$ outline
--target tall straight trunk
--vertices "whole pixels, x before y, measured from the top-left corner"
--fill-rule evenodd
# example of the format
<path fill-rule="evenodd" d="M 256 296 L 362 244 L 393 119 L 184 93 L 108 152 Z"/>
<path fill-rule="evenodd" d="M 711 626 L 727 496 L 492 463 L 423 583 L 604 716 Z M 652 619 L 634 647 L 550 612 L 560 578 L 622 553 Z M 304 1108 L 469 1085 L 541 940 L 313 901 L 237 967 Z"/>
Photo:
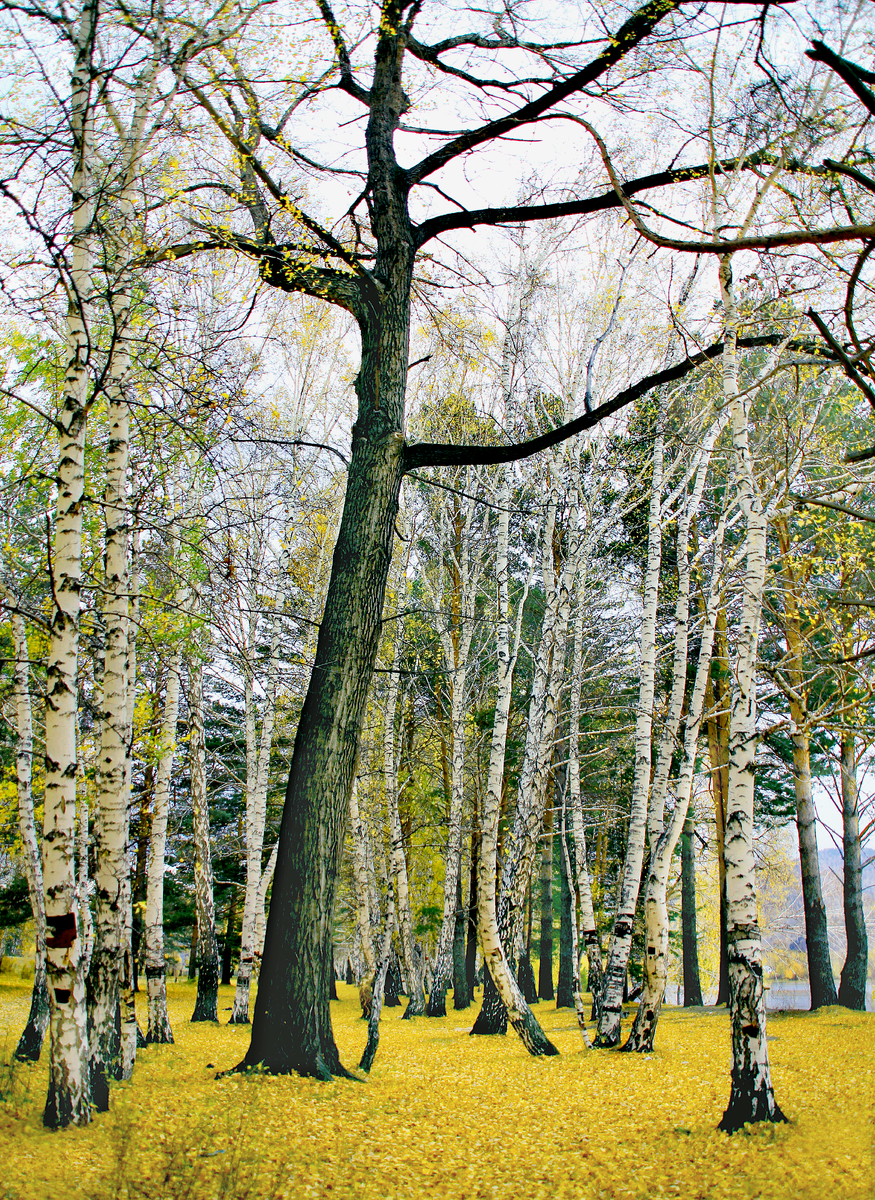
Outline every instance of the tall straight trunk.
<path fill-rule="evenodd" d="M 77 764 L 77 704 L 85 434 L 91 343 L 88 325 L 92 261 L 91 243 L 94 206 L 92 191 L 93 122 L 91 61 L 98 16 L 96 0 L 85 0 L 76 26 L 69 115 L 73 142 L 69 297 L 66 328 L 67 354 L 62 404 L 57 420 L 59 443 L 56 516 L 50 565 L 52 602 L 47 667 L 45 732 L 46 752 L 43 853 L 43 877 L 47 928 L 46 965 L 50 1005 L 50 1073 L 43 1123 L 52 1128 L 89 1122 L 91 1116 L 82 909 L 87 900 L 78 894 L 74 854 Z"/>
<path fill-rule="evenodd" d="M 868 944 L 862 893 L 861 843 L 859 825 L 859 803 L 856 773 L 856 752 L 854 735 L 846 732 L 841 739 L 841 779 L 843 834 L 843 896 L 847 949 L 845 962 L 841 974 L 838 1002 L 849 1008 L 865 1011 L 868 958 Z"/>
<path fill-rule="evenodd" d="M 137 1048 L 146 1044 L 137 1019 L 135 995 L 137 981 L 133 921 L 133 899 L 134 879 L 129 865 L 123 876 L 121 907 L 121 942 L 120 995 L 121 1019 L 119 1069 L 120 1077 L 125 1080 L 132 1078 Z M 137 678 L 137 633 L 140 623 L 140 589 L 139 532 L 134 527 L 131 531 L 131 556 L 127 667 L 127 708 L 125 732 L 126 773 L 125 796 L 126 857 L 130 865 L 130 832 L 132 805 L 132 750 Z"/>
<path fill-rule="evenodd" d="M 544 811 L 540 851 L 539 895 L 540 919 L 538 990 L 538 997 L 542 1000 L 553 1000 L 555 996 L 553 982 L 553 950 L 554 946 L 553 931 L 554 914 L 553 909 L 553 832 L 554 812 L 552 806 L 548 803 Z"/>
<path fill-rule="evenodd" d="M 826 907 L 823 897 L 816 833 L 816 814 L 812 786 L 806 684 L 803 668 L 804 648 L 802 622 L 797 592 L 798 584 L 794 567 L 789 519 L 781 513 L 774 523 L 783 559 L 781 575 L 783 586 L 783 628 L 787 649 L 782 672 L 788 684 L 790 714 L 794 724 L 792 736 L 793 771 L 796 806 L 796 822 L 799 848 L 811 1003 L 812 1009 L 837 1003 L 837 994 L 831 964 Z"/>
<path fill-rule="evenodd" d="M 719 898 L 719 942 L 720 948 L 717 1005 L 728 1005 L 729 999 L 726 883 L 724 845 L 728 790 L 729 739 L 730 675 L 728 652 L 726 613 L 723 609 L 718 616 L 712 672 L 706 702 L 710 714 L 707 725 L 710 768 L 710 782 L 714 806 Z"/>
<path fill-rule="evenodd" d="M 146 886 L 146 903 L 144 935 L 148 1017 L 146 1039 L 147 1044 L 174 1042 L 167 1010 L 166 979 L 163 920 L 164 899 L 165 851 L 172 775 L 176 742 L 180 688 L 180 653 L 175 650 L 166 670 L 165 694 L 159 739 L 160 749 L 155 776 L 154 797 L 149 840 L 149 857 Z"/>
<path fill-rule="evenodd" d="M 619 1045 L 622 1015 L 623 988 L 625 984 L 644 855 L 651 773 L 651 744 L 655 680 L 656 636 L 656 618 L 662 551 L 662 496 L 664 469 L 664 427 L 665 399 L 659 405 L 653 451 L 653 467 L 648 522 L 648 551 L 644 578 L 639 660 L 639 690 L 634 744 L 635 760 L 626 856 L 604 979 L 596 1047 L 611 1047 Z"/>
<path fill-rule="evenodd" d="M 398 777 L 395 738 L 395 721 L 400 683 L 400 671 L 403 642 L 403 622 L 399 619 L 395 623 L 393 666 L 388 678 L 386 701 L 384 713 L 384 784 L 390 836 L 390 866 L 397 906 L 402 962 L 409 999 L 404 1015 L 408 1019 L 424 1013 L 426 1003 L 421 969 L 415 955 L 407 863 L 398 800 Z"/>
<path fill-rule="evenodd" d="M 586 1027 L 586 1015 L 581 982 L 581 971 L 580 942 L 578 932 L 577 900 L 575 888 L 576 873 L 572 860 L 570 831 L 568 794 L 566 790 L 563 795 L 560 824 L 560 831 L 563 875 L 568 896 L 569 915 L 568 928 L 569 943 L 571 1003 L 575 1009 L 579 1029 L 587 1049 L 592 1049 L 592 1043 Z"/>
<path fill-rule="evenodd" d="M 353 874 L 355 888 L 356 910 L 356 928 L 364 964 L 364 980 L 371 980 L 370 987 L 374 987 L 373 978 L 377 968 L 377 963 L 372 939 L 366 840 L 368 835 L 361 818 L 359 807 L 357 781 L 354 780 L 349 802 Z"/>
<path fill-rule="evenodd" d="M 684 1007 L 699 1006 L 703 1004 L 699 968 L 696 899 L 695 856 L 694 850 L 695 818 L 693 811 L 689 809 L 681 837 L 681 860 L 682 948 Z"/>
<path fill-rule="evenodd" d="M 518 649 L 522 604 L 519 609 L 517 631 L 512 648 L 509 609 L 509 572 L 508 563 L 509 523 L 508 519 L 509 487 L 506 473 L 499 488 L 497 501 L 499 508 L 496 560 L 498 603 L 496 642 L 498 663 L 498 679 L 488 778 L 481 819 L 481 838 L 478 886 L 478 927 L 486 968 L 506 1011 L 508 1019 L 532 1055 L 555 1055 L 557 1050 L 545 1035 L 526 1002 L 513 975 L 500 934 L 496 906 L 496 883 L 499 818 L 513 674 Z M 484 987 L 484 1010 L 486 1006 L 486 991 Z"/>
<path fill-rule="evenodd" d="M 206 770 L 203 687 L 203 665 L 195 659 L 189 667 L 190 693 L 189 701 L 190 719 L 189 750 L 195 867 L 194 871 L 198 937 L 197 959 L 198 967 L 197 995 L 192 1021 L 218 1021 L 219 954 L 215 925 L 215 913 Z"/>
<path fill-rule="evenodd" d="M 441 570 L 443 575 L 444 558 L 449 556 L 450 623 L 439 628 L 445 664 L 450 676 L 450 710 L 452 750 L 443 915 L 426 1015 L 434 1017 L 446 1015 L 445 993 L 452 973 L 458 883 L 461 864 L 461 834 L 464 794 L 465 728 L 468 660 L 474 628 L 475 589 L 479 576 L 470 563 L 470 536 L 475 504 L 469 500 L 464 515 L 460 509 L 458 499 L 454 494 L 452 520 L 445 520 L 446 508 L 441 510 L 442 524 L 451 525 L 451 530 L 442 529 Z M 445 604 L 444 597 L 435 595 L 435 610 L 440 611 Z"/>
<path fill-rule="evenodd" d="M 252 976 L 259 886 L 261 881 L 270 757 L 275 716 L 278 674 L 279 642 L 278 622 L 275 618 L 272 632 L 261 729 L 257 749 L 255 745 L 255 710 L 250 672 L 247 688 L 247 779 L 246 802 L 246 880 L 241 935 L 241 945 L 234 1000 L 230 1024 L 249 1024 L 249 996 Z"/>
<path fill-rule="evenodd" d="M 46 977 L 46 924 L 42 869 L 34 812 L 32 781 L 33 737 L 32 707 L 29 680 L 29 652 L 25 623 L 20 613 L 11 607 L 13 601 L 9 596 L 14 652 L 14 674 L 13 678 L 16 714 L 16 770 L 19 830 L 22 843 L 24 868 L 35 931 L 35 972 L 29 1017 L 15 1051 L 15 1058 L 22 1061 L 38 1062 L 49 1019 L 49 1001 Z"/>
<path fill-rule="evenodd" d="M 101 738 L 95 847 L 95 938 L 88 979 L 92 1102 L 98 1111 L 109 1110 L 108 1080 L 122 1078 L 121 1045 L 121 978 L 124 956 L 127 905 L 130 898 L 128 848 L 128 738 L 129 610 L 127 500 L 129 409 L 122 390 L 127 367 L 126 334 L 128 322 L 128 307 L 123 292 L 114 305 L 116 336 L 124 341 L 114 349 L 108 393 L 108 437 L 104 502 L 105 526 L 104 578 L 102 607 L 105 633 L 101 723 Z"/>
<path fill-rule="evenodd" d="M 775 1100 L 769 1066 L 760 933 L 757 920 L 757 902 L 753 834 L 757 697 L 756 686 L 756 663 L 766 567 L 767 520 L 756 486 L 749 440 L 749 397 L 739 397 L 736 341 L 738 320 L 732 283 L 731 256 L 724 256 L 720 263 L 720 280 L 724 311 L 723 393 L 732 414 L 733 447 L 738 498 L 745 519 L 743 599 L 740 612 L 730 719 L 730 744 L 725 853 L 726 864 L 730 999 L 733 1062 L 730 1100 L 719 1127 L 731 1133 L 747 1123 L 765 1120 L 777 1122 L 785 1119 Z"/>

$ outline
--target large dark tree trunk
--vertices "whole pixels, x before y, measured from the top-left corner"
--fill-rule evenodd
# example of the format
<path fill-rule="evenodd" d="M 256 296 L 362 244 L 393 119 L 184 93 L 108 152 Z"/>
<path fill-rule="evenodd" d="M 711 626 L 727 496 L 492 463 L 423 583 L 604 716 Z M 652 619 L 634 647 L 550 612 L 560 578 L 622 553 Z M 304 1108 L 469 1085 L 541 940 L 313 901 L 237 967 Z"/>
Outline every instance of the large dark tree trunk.
<path fill-rule="evenodd" d="M 816 836 L 816 812 L 812 793 L 808 734 L 798 733 L 793 736 L 794 779 L 796 786 L 796 820 L 799 845 L 806 934 L 806 942 L 812 1010 L 837 1003 L 837 995 L 831 966 L 826 907 L 823 897 Z"/>
<path fill-rule="evenodd" d="M 552 885 L 553 863 L 553 836 L 552 832 L 553 818 L 552 806 L 546 806 L 542 837 L 540 868 L 540 922 L 538 992 L 540 999 L 549 1000 L 554 999 L 553 973 L 553 904 Z"/>
<path fill-rule="evenodd" d="M 460 870 L 457 880 L 455 921 L 453 947 L 453 987 L 454 993 L 453 1006 L 454 1010 L 462 1010 L 469 1007 L 471 998 L 467 985 L 466 960 L 466 932 L 467 912 L 464 905 Z"/>
<path fill-rule="evenodd" d="M 570 860 L 572 850 L 569 844 L 569 859 L 567 860 L 561 850 L 561 831 L 554 840 L 562 856 L 559 865 L 560 881 L 560 943 L 559 966 L 556 994 L 556 1008 L 574 1007 L 574 990 L 572 950 L 572 917 L 571 898 L 566 861 Z"/>
<path fill-rule="evenodd" d="M 862 896 L 862 875 L 855 742 L 853 735 L 846 734 L 841 741 L 841 768 L 844 866 L 843 871 L 843 894 L 847 949 L 845 962 L 841 974 L 838 1003 L 864 1012 L 865 1008 L 868 956 L 868 945 Z"/>
<path fill-rule="evenodd" d="M 385 985 L 384 1002 L 384 1007 L 400 1007 L 401 975 L 397 955 L 393 952 L 390 958 Z"/>
<path fill-rule="evenodd" d="M 698 954 L 694 842 L 695 830 L 695 816 L 689 810 L 681 837 L 681 859 L 682 941 L 684 1007 L 701 1006 L 703 1002 L 701 989 Z"/>

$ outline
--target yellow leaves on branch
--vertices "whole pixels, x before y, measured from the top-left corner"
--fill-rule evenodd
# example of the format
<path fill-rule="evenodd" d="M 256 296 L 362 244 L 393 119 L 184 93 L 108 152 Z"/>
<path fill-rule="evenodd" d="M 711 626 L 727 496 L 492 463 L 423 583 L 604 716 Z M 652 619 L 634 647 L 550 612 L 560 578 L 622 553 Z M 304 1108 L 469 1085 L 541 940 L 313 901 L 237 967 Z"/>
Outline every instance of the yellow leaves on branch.
<path fill-rule="evenodd" d="M 113 1086 L 112 1109 L 85 1128 L 52 1135 L 40 1125 L 47 1066 L 0 1069 L 0 1149 L 4 1164 L 0 1194 L 6 1200 L 183 1200 L 297 1200 L 304 1197 L 393 1198 L 430 1196 L 516 1200 L 656 1200 L 665 1196 L 693 1200 L 871 1200 L 875 1071 L 872 1052 L 875 1017 L 833 1008 L 818 1013 L 769 1017 L 770 1050 L 777 1097 L 792 1123 L 784 1127 L 760 1126 L 731 1138 L 715 1130 L 729 1093 L 729 1021 L 724 1011 L 667 1009 L 660 1022 L 657 1053 L 647 1056 L 582 1051 L 573 1012 L 541 1003 L 537 1017 L 563 1054 L 555 1059 L 531 1059 L 515 1037 L 468 1037 L 476 1008 L 437 1020 L 401 1021 L 401 1008 L 384 1012 L 378 1058 L 368 1081 L 323 1083 L 295 1078 L 214 1076 L 239 1062 L 249 1042 L 247 1027 L 189 1024 L 195 996 L 193 985 L 170 985 L 170 1013 L 177 1044 L 140 1051 L 133 1083 Z M 366 1042 L 355 988 L 338 983 L 339 1001 L 331 1006 L 342 1061 L 353 1066 Z M 11 1050 L 27 1015 L 28 991 L 10 984 L 0 988 L 0 1018 Z M 226 1019 L 233 991 L 222 988 L 219 1008 Z"/>

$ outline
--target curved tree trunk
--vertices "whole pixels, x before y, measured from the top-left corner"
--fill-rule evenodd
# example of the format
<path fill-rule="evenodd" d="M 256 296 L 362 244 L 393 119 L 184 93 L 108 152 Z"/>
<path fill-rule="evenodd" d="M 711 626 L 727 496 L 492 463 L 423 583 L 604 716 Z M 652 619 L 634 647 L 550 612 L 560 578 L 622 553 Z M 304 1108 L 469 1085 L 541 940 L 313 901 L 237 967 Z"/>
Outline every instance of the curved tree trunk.
<path fill-rule="evenodd" d="M 497 644 L 498 680 L 488 779 L 481 820 L 481 839 L 478 890 L 478 926 L 486 967 L 507 1013 L 507 1017 L 532 1055 L 556 1055 L 557 1050 L 545 1035 L 526 1002 L 512 973 L 499 932 L 496 908 L 496 881 L 499 814 L 513 674 L 518 644 L 518 637 L 511 653 L 509 616 L 508 523 L 509 490 L 505 476 L 498 493 L 499 510 L 496 565 L 498 588 Z"/>
<path fill-rule="evenodd" d="M 218 1021 L 219 954 L 216 932 L 206 770 L 203 694 L 203 667 L 199 660 L 190 665 L 189 675 L 191 692 L 189 697 L 190 727 L 189 745 L 193 834 L 195 850 L 195 893 L 198 935 L 197 950 L 198 975 L 196 1003 L 191 1021 Z"/>

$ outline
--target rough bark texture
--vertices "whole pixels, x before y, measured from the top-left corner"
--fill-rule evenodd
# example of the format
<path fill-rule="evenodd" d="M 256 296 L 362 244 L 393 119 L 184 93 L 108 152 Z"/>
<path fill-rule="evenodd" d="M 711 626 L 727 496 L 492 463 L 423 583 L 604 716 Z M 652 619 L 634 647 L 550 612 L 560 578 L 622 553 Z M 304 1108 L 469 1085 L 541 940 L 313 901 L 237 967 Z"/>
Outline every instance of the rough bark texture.
<path fill-rule="evenodd" d="M 540 868 L 539 883 L 540 917 L 538 995 L 540 1000 L 553 1000 L 555 995 L 553 981 L 553 823 L 553 811 L 551 807 L 545 807 L 544 820 L 540 850 Z"/>
<path fill-rule="evenodd" d="M 454 926 L 453 949 L 453 1010 L 464 1010 L 470 1006 L 471 999 L 467 988 L 465 935 L 466 929 L 466 910 L 463 900 L 461 872 L 457 872 L 456 907 Z"/>
<path fill-rule="evenodd" d="M 575 982 L 574 977 L 575 968 L 572 951 L 572 886 L 569 878 L 570 858 L 566 834 L 559 833 L 558 838 L 560 861 L 560 943 L 559 966 L 556 993 L 556 1008 L 574 1007 Z"/>
<path fill-rule="evenodd" d="M 845 962 L 841 974 L 838 1002 L 844 1006 L 865 1011 L 868 958 L 868 945 L 862 894 L 862 873 L 855 740 L 852 734 L 844 734 L 841 740 L 841 778 L 843 833 L 843 896 L 847 949 Z"/>
<path fill-rule="evenodd" d="M 366 1045 L 358 1069 L 369 1072 L 373 1064 L 379 1044 L 379 1026 L 384 998 L 387 975 L 392 954 L 391 945 L 395 906 L 392 891 L 392 883 L 390 878 L 387 900 L 387 911 L 385 928 L 378 961 L 375 970 L 372 994 L 368 1016 L 368 1032 Z"/>
<path fill-rule="evenodd" d="M 203 665 L 197 660 L 190 665 L 190 736 L 189 743 L 192 815 L 195 852 L 195 894 L 198 936 L 197 953 L 198 976 L 196 1002 L 191 1021 L 218 1021 L 219 952 L 216 932 L 205 752 L 203 694 Z"/>
<path fill-rule="evenodd" d="M 78 895 L 74 856 L 76 800 L 78 664 L 86 407 L 88 395 L 91 342 L 88 321 L 91 291 L 92 179 L 92 57 L 97 21 L 97 4 L 85 2 L 75 28 L 70 113 L 73 148 L 72 179 L 72 237 L 68 252 L 71 270 L 67 319 L 67 357 L 62 404 L 58 415 L 59 445 L 56 516 L 51 561 L 52 604 L 47 667 L 45 731 L 46 755 L 43 854 L 43 874 L 47 928 L 46 966 L 50 1003 L 50 1066 L 48 1092 L 43 1120 L 49 1128 L 89 1122 L 91 1115 L 85 992 L 84 897 Z"/>
<path fill-rule="evenodd" d="M 739 620 L 730 720 L 729 769 L 725 850 L 727 891 L 730 1005 L 733 1060 L 730 1100 L 719 1127 L 731 1133 L 748 1122 L 785 1120 L 774 1096 L 769 1067 L 760 937 L 758 925 L 753 833 L 757 695 L 756 686 L 756 662 L 765 577 L 767 519 L 756 489 L 748 426 L 750 395 L 739 397 L 736 346 L 737 314 L 733 292 L 730 255 L 721 259 L 720 274 L 725 326 L 723 366 L 723 391 L 731 412 L 738 500 L 746 521 L 743 603 Z"/>

